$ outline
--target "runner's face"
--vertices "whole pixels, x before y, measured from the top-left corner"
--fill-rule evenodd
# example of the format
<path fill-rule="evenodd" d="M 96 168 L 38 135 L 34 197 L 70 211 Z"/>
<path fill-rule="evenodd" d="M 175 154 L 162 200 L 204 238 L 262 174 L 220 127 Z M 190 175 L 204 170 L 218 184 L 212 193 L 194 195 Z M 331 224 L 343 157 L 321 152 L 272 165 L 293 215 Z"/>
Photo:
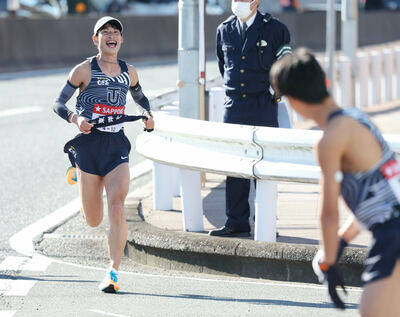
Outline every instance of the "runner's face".
<path fill-rule="evenodd" d="M 107 24 L 105 28 L 98 32 L 97 40 L 96 44 L 99 50 L 100 51 L 106 53 L 118 53 L 120 47 L 123 42 L 123 38 L 120 31 Z"/>

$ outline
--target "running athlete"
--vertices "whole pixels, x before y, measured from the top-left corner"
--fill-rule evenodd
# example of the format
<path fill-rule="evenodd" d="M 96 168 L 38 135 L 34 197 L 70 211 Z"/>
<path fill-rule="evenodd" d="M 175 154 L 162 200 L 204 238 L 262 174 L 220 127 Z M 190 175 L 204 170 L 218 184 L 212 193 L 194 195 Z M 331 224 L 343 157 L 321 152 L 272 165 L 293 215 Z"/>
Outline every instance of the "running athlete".
<path fill-rule="evenodd" d="M 400 316 L 400 230 L 399 181 L 400 167 L 395 155 L 378 130 L 364 113 L 354 108 L 341 109 L 330 96 L 325 86 L 325 74 L 313 55 L 305 49 L 299 49 L 292 55 L 287 55 L 275 64 L 271 71 L 271 78 L 275 91 L 287 97 L 290 104 L 299 114 L 314 121 L 323 131 L 323 135 L 316 147 L 316 153 L 322 172 L 321 184 L 322 194 L 322 202 L 320 210 L 320 224 L 322 232 L 323 253 L 316 257 L 314 262 L 319 269 L 323 278 L 328 285 L 329 293 L 336 307 L 344 309 L 345 305 L 336 293 L 336 286 L 343 286 L 342 276 L 336 264 L 344 247 L 359 233 L 362 227 L 371 231 L 373 237 L 365 263 L 365 269 L 362 275 L 363 291 L 359 309 L 362 316 Z M 354 216 L 338 231 L 338 199 L 341 194 Z"/>
<path fill-rule="evenodd" d="M 118 270 L 127 238 L 127 228 L 124 211 L 124 203 L 129 187 L 129 154 L 131 147 L 130 143 L 123 131 L 123 123 L 106 127 L 96 128 L 88 121 L 106 115 L 117 114 L 124 115 L 127 94 L 129 91 L 135 102 L 143 108 L 145 117 L 143 121 L 146 129 L 150 130 L 154 128 L 154 122 L 151 115 L 149 101 L 143 93 L 138 79 L 138 75 L 134 67 L 118 59 L 118 53 L 123 42 L 123 27 L 120 21 L 112 17 L 106 16 L 98 20 L 94 27 L 93 42 L 98 50 L 98 54 L 75 66 L 70 73 L 67 81 L 54 105 L 54 110 L 59 116 L 67 121 L 76 125 L 81 133 L 72 141 L 70 149 L 76 166 L 81 200 L 81 211 L 88 225 L 94 228 L 101 223 L 103 216 L 103 188 L 106 192 L 110 225 L 108 240 L 109 255 L 111 263 L 104 280 L 98 287 L 104 292 L 113 293 L 119 290 L 118 279 Z M 66 103 L 73 95 L 79 88 L 75 113 L 68 109 Z"/>

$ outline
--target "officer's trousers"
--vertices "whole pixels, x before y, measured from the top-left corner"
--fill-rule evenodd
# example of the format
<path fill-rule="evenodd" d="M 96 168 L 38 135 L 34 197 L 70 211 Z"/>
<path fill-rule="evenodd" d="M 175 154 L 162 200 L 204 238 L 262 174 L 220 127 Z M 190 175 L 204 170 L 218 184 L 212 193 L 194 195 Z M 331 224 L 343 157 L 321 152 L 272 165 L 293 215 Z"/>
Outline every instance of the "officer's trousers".
<path fill-rule="evenodd" d="M 272 102 L 272 97 L 268 94 L 265 94 L 244 99 L 242 98 L 233 98 L 227 97 L 225 104 L 224 122 L 237 124 L 274 127 L 278 127 L 277 104 Z M 250 232 L 250 226 L 249 222 L 250 210 L 249 202 L 250 180 L 241 178 L 230 177 L 228 176 L 226 180 L 226 210 L 227 220 L 225 226 L 237 231 Z"/>

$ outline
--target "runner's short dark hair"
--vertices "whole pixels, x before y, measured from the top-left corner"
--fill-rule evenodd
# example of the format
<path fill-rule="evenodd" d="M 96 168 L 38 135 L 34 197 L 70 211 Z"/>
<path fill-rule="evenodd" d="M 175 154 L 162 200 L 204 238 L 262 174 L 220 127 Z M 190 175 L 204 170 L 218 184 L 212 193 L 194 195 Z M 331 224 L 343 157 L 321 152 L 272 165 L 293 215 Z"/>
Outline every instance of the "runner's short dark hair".
<path fill-rule="evenodd" d="M 321 103 L 329 94 L 326 83 L 326 76 L 323 70 L 314 56 L 311 52 L 304 48 L 299 48 L 292 54 L 287 54 L 271 66 L 270 81 L 275 92 L 281 96 L 288 96 L 293 97 L 308 103 L 314 104 Z"/>

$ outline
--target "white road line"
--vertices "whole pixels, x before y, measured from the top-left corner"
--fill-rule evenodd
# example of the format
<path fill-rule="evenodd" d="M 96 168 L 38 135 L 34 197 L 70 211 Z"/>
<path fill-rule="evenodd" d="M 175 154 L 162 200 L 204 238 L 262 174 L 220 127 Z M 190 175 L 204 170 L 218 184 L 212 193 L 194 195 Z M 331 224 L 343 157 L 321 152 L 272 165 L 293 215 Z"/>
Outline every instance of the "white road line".
<path fill-rule="evenodd" d="M 17 311 L 0 311 L 0 317 L 13 317 Z"/>
<path fill-rule="evenodd" d="M 104 315 L 108 316 L 121 317 L 129 317 L 131 316 L 118 314 L 108 312 L 104 312 L 100 310 L 93 309 L 89 309 L 88 311 Z"/>
<path fill-rule="evenodd" d="M 68 210 L 68 208 L 75 209 L 76 200 L 63 207 L 35 223 L 29 226 L 12 236 L 9 241 L 12 248 L 18 252 L 27 255 L 35 255 L 32 241 L 50 228 L 53 228 L 58 226 L 74 215 L 78 211 Z M 177 276 L 157 274 L 150 274 L 121 271 L 118 273 L 122 274 L 138 276 L 146 276 L 156 278 L 173 278 L 197 281 L 225 283 L 229 283 L 238 285 L 243 284 L 251 284 L 282 287 L 326 290 L 326 287 L 322 285 L 314 285 L 294 284 L 290 282 L 282 283 L 255 281 L 243 281 L 220 279 L 216 279 L 193 277 Z M 138 177 L 148 172 L 152 167 L 152 162 L 147 160 L 131 168 L 131 179 Z M 91 270 L 104 271 L 104 268 L 93 267 L 61 261 L 62 260 L 48 258 L 48 260 L 52 262 Z M 362 292 L 362 288 L 347 288 L 347 291 L 352 292 Z M 48 218 L 49 216 L 49 221 L 43 221 L 43 219 Z M 52 215 L 57 213 L 57 216 L 51 217 Z M 40 222 L 42 224 L 36 224 Z"/>
<path fill-rule="evenodd" d="M 39 254 L 34 254 L 32 258 L 21 267 L 20 270 L 27 271 L 36 271 L 45 272 L 50 264 L 52 263 L 52 260 Z"/>
<path fill-rule="evenodd" d="M 0 263 L 0 271 L 17 271 L 20 269 L 18 268 L 22 266 L 31 258 L 25 257 L 20 257 L 12 256 L 8 256 L 8 257 L 4 259 L 2 263 Z"/>
<path fill-rule="evenodd" d="M 2 263 L 0 263 L 0 271 L 40 271 L 44 272 L 47 268 L 51 261 L 50 259 L 45 257 L 38 254 L 35 254 L 32 258 L 28 257 L 24 257 L 10 256 L 4 259 Z"/>
<path fill-rule="evenodd" d="M 12 236 L 9 240 L 10 247 L 20 253 L 27 256 L 33 256 L 35 253 L 33 243 L 42 237 L 43 233 L 51 230 L 59 226 L 63 223 L 67 221 L 78 213 L 80 208 L 80 199 L 79 197 L 57 210 L 34 223 L 26 227 Z M 152 161 L 146 160 L 130 168 L 130 176 L 131 180 L 139 177 L 149 172 L 153 167 Z"/>
<path fill-rule="evenodd" d="M 32 106 L 30 107 L 24 107 L 6 110 L 0 111 L 0 119 L 1 117 L 5 117 L 23 114 L 43 111 L 43 108 L 41 107 L 36 106 Z"/>
<path fill-rule="evenodd" d="M 7 279 L 3 279 L 1 280 L 0 281 L 0 294 L 6 296 L 26 296 L 30 290 L 35 284 L 38 281 L 34 280 L 21 280 Z"/>
<path fill-rule="evenodd" d="M 127 275 L 149 277 L 154 278 L 179 279 L 204 282 L 221 283 L 235 284 L 238 285 L 242 284 L 247 285 L 259 285 L 272 286 L 293 288 L 326 290 L 327 289 L 325 285 L 314 285 L 303 283 L 289 282 L 284 282 L 256 281 L 243 281 L 233 280 L 214 278 L 182 276 L 178 275 L 157 274 L 145 273 L 140 273 L 125 271 L 119 271 L 119 275 Z M 103 268 L 95 267 L 72 263 L 56 259 L 51 259 L 53 263 L 56 263 L 91 270 L 102 271 L 106 270 Z M 363 292 L 362 288 L 356 287 L 346 287 L 346 291 L 351 292 Z"/>
<path fill-rule="evenodd" d="M 17 233 L 12 236 L 9 240 L 10 246 L 16 251 L 24 255 L 29 256 L 33 256 L 34 250 L 33 242 L 40 238 L 45 231 L 50 231 L 69 219 L 75 215 L 79 211 L 80 207 L 80 199 L 76 198 L 65 206 L 48 215 L 34 223 L 26 227 Z"/>

